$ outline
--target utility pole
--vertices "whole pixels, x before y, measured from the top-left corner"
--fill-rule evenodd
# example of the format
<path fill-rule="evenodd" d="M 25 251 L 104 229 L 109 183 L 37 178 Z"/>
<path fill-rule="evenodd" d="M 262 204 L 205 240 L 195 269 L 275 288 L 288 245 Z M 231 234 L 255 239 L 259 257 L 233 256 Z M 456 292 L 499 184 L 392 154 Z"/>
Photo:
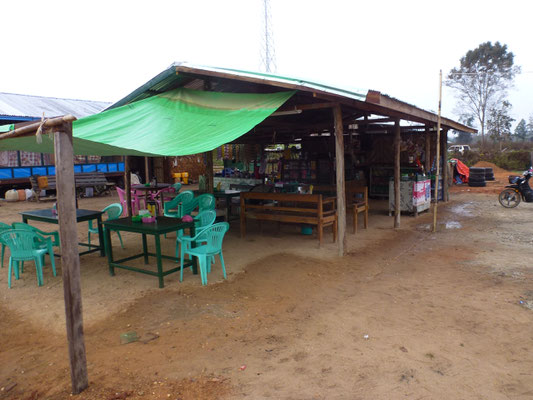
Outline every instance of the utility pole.
<path fill-rule="evenodd" d="M 261 59 L 262 63 L 262 67 L 266 73 L 275 73 L 277 69 L 275 56 L 275 52 L 272 27 L 271 14 L 270 0 L 263 0 L 263 35 Z"/>

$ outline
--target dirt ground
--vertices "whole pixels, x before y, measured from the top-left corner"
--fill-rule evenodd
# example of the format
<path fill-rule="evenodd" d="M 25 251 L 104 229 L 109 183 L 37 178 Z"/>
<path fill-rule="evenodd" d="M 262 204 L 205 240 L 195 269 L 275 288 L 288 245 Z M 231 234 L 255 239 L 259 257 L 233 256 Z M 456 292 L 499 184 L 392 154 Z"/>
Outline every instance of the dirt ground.
<path fill-rule="evenodd" d="M 0 274 L 0 399 L 51 399 L 107 400 L 132 399 L 533 399 L 533 270 L 529 261 L 533 256 L 533 205 L 521 204 L 515 209 L 505 209 L 498 204 L 496 194 L 506 182 L 507 172 L 486 188 L 453 187 L 450 202 L 440 205 L 438 233 L 431 233 L 432 213 L 423 213 L 417 218 L 402 215 L 401 228 L 394 231 L 383 202 L 371 200 L 370 228 L 353 235 L 349 224 L 349 256 L 339 259 L 328 231 L 325 245 L 318 249 L 316 237 L 302 236 L 297 227 L 282 226 L 280 231 L 266 223 L 262 232 L 252 223 L 248 237 L 240 239 L 238 223 L 233 224 L 223 248 L 229 276 L 224 282 L 218 262 L 209 277 L 209 286 L 201 287 L 200 278 L 186 271 L 184 282 L 179 283 L 177 274 L 166 277 L 164 289 L 158 289 L 156 278 L 118 269 L 115 277 L 110 277 L 104 259 L 95 254 L 81 257 L 85 333 L 90 387 L 80 395 L 71 396 L 60 270 L 56 278 L 46 266 L 44 287 L 37 287 L 34 267 L 27 266 L 21 279 L 7 289 L 7 267 Z M 1 203 L 0 214 L 2 222 L 20 220 L 17 211 L 48 206 L 35 203 Z M 114 238 L 114 249 L 127 255 L 141 246 L 137 237 L 125 235 L 125 251 Z M 82 199 L 79 207 L 98 209 L 115 200 L 111 196 L 97 199 Z M 140 341 L 121 345 L 120 334 L 136 331 Z M 165 251 L 173 251 L 174 238 L 164 240 Z M 79 225 L 79 237 L 86 237 L 86 226 Z"/>

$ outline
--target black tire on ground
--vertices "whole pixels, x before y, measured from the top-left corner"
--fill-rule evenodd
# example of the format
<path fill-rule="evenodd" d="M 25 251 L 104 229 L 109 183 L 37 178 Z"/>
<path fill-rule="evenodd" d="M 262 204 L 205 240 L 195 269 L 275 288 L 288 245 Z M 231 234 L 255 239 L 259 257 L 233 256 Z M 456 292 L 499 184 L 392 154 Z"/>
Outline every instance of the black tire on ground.
<path fill-rule="evenodd" d="M 470 179 L 468 185 L 472 187 L 484 187 L 486 186 L 486 182 L 485 181 L 481 182 L 471 182 Z"/>
<path fill-rule="evenodd" d="M 504 189 L 499 195 L 499 201 L 502 206 L 506 208 L 513 208 L 519 205 L 519 204 L 521 200 L 521 195 L 514 190 L 512 189 Z"/>
<path fill-rule="evenodd" d="M 485 179 L 476 177 L 469 177 L 469 182 L 476 182 L 480 183 L 481 182 L 485 182 Z"/>
<path fill-rule="evenodd" d="M 492 168 L 485 168 L 485 180 L 490 181 L 491 181 L 495 180 L 493 170 Z"/>

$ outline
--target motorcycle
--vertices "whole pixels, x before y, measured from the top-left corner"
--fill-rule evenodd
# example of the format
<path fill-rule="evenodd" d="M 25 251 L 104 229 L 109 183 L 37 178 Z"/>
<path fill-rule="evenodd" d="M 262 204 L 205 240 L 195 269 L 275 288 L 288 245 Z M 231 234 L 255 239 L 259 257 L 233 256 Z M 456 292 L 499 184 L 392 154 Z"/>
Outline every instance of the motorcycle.
<path fill-rule="evenodd" d="M 531 168 L 522 174 L 522 176 L 509 176 L 508 178 L 510 185 L 505 186 L 505 189 L 499 195 L 499 201 L 502 206 L 508 208 L 513 208 L 519 205 L 522 199 L 526 202 L 533 202 L 533 191 L 529 185 L 529 181 L 533 174 L 533 169 Z"/>

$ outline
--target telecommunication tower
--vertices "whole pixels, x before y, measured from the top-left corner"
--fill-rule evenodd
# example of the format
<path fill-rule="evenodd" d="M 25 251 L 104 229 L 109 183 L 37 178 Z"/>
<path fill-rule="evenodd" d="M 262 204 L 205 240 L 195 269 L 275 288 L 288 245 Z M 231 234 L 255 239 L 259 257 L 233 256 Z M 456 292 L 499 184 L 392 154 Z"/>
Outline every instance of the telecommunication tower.
<path fill-rule="evenodd" d="M 270 0 L 263 0 L 263 21 L 264 25 L 262 45 L 262 50 L 261 54 L 262 66 L 265 72 L 270 73 L 275 73 L 277 68 L 276 64 L 274 42 L 272 27 L 271 14 Z"/>

